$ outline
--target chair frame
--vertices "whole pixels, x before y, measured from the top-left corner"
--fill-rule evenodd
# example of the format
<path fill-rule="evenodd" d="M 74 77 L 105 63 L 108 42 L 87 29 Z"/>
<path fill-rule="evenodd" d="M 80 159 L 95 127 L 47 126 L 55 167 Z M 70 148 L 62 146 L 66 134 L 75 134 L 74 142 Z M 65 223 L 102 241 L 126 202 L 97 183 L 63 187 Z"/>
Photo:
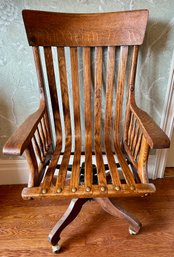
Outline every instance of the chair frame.
<path fill-rule="evenodd" d="M 23 189 L 21 196 L 25 199 L 50 197 L 63 198 L 73 198 L 67 211 L 49 234 L 49 240 L 53 247 L 53 252 L 58 252 L 60 248 L 58 244 L 62 230 L 76 218 L 82 207 L 87 201 L 93 199 L 97 201 L 106 212 L 124 219 L 130 224 L 130 234 L 137 234 L 142 226 L 138 220 L 118 206 L 112 204 L 110 197 L 142 196 L 155 192 L 155 186 L 149 182 L 147 172 L 147 163 L 150 148 L 168 148 L 170 143 L 168 138 L 150 116 L 136 105 L 135 96 L 135 79 L 139 46 L 143 43 L 148 17 L 148 10 L 129 11 L 113 13 L 83 14 L 70 14 L 23 10 L 23 17 L 29 44 L 33 49 L 40 93 L 40 104 L 38 110 L 27 118 L 25 122 L 20 126 L 8 140 L 3 149 L 4 154 L 13 155 L 21 155 L 25 153 L 29 168 L 29 176 L 28 187 Z M 81 149 L 80 107 L 77 47 L 83 47 L 83 61 L 85 129 L 85 162 L 81 167 L 80 160 L 82 154 Z M 104 165 L 102 158 L 100 127 L 101 123 L 101 96 L 102 74 L 102 47 L 108 47 L 108 53 L 106 87 L 106 104 L 105 108 L 104 141 L 108 165 Z M 74 159 L 73 164 L 69 166 L 69 159 L 71 155 L 72 139 L 72 132 L 70 120 L 70 107 L 68 97 L 68 91 L 64 47 L 70 47 L 71 69 L 73 96 L 75 143 Z M 57 47 L 58 61 L 65 130 L 65 151 L 61 153 L 62 141 L 62 131 L 52 53 L 51 47 Z M 132 47 L 131 66 L 129 76 L 127 101 L 122 142 L 120 142 L 120 127 L 127 60 L 129 47 Z M 54 120 L 56 143 L 54 147 L 48 106 L 42 65 L 39 47 L 43 47 Z M 91 106 L 91 88 L 90 51 L 91 47 L 95 47 L 95 66 L 94 93 L 95 97 L 94 108 L 94 140 L 95 152 L 92 151 L 92 137 Z M 116 111 L 114 115 L 114 128 L 112 128 L 112 104 L 115 64 L 115 47 L 120 47 L 120 59 L 118 69 L 118 75 L 116 99 Z M 115 163 L 111 142 L 111 133 L 112 129 L 115 152 L 119 162 Z M 125 181 L 123 184 L 119 176 L 118 167 L 121 167 Z M 66 175 L 69 168 L 71 172 L 71 178 L 67 184 Z M 56 168 L 60 169 L 55 183 L 54 179 L 54 173 Z M 96 165 L 92 165 L 92 155 L 96 156 Z M 63 157 L 61 165 L 57 164 L 61 154 Z M 81 184 L 80 177 L 83 173 L 84 179 Z M 107 175 L 105 169 L 109 169 L 111 174 Z M 97 176 L 97 181 L 93 178 Z"/>

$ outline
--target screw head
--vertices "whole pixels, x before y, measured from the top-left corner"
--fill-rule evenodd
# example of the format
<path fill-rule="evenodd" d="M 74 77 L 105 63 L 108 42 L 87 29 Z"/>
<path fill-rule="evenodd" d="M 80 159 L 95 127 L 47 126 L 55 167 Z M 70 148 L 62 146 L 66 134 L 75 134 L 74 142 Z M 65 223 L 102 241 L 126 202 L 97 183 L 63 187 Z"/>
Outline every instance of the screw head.
<path fill-rule="evenodd" d="M 130 190 L 134 191 L 135 190 L 135 186 L 133 185 L 131 185 L 130 188 Z"/>
<path fill-rule="evenodd" d="M 115 190 L 118 191 L 122 190 L 121 189 L 121 187 L 119 186 L 115 186 Z"/>
<path fill-rule="evenodd" d="M 47 190 L 46 189 L 42 189 L 42 194 L 46 194 Z"/>
<path fill-rule="evenodd" d="M 103 186 L 101 188 L 102 193 L 103 192 L 107 189 Z"/>
<path fill-rule="evenodd" d="M 70 190 L 74 193 L 78 190 L 76 189 L 78 188 L 74 187 Z"/>
<path fill-rule="evenodd" d="M 86 188 L 87 193 L 88 192 L 92 191 L 91 190 L 91 189 L 88 185 Z"/>
<path fill-rule="evenodd" d="M 56 192 L 59 193 L 63 192 L 62 191 L 62 188 L 58 187 L 60 188 L 57 188 Z"/>

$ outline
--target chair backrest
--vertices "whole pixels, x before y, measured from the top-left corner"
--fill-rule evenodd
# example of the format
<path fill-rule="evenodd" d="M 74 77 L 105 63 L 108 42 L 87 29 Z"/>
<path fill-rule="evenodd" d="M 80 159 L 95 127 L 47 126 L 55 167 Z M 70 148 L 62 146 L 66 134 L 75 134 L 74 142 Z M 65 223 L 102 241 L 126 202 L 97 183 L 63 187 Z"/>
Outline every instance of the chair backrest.
<path fill-rule="evenodd" d="M 104 140 L 105 144 L 110 140 L 110 136 L 114 134 L 114 143 L 119 145 L 123 132 L 120 131 L 121 126 L 123 101 L 125 82 L 128 78 L 129 95 L 127 103 L 127 115 L 124 127 L 124 136 L 126 137 L 130 131 L 129 127 L 133 126 L 131 116 L 129 109 L 129 102 L 134 100 L 134 87 L 138 52 L 138 48 L 143 42 L 148 16 L 148 10 L 127 11 L 121 12 L 89 14 L 71 14 L 24 10 L 23 17 L 27 34 L 29 45 L 33 47 L 34 54 L 40 88 L 41 92 L 45 92 L 44 77 L 42 69 L 42 60 L 39 49 L 43 47 L 44 56 L 52 107 L 56 134 L 57 139 L 62 137 L 62 130 L 68 139 L 75 133 L 75 147 L 81 148 L 81 126 L 84 117 L 85 139 L 85 149 L 91 150 L 92 146 L 92 138 L 95 138 L 95 145 L 101 145 L 101 133 L 103 124 Z M 71 72 L 70 73 L 72 84 L 68 83 L 67 68 L 67 62 L 65 52 L 65 47 L 69 47 Z M 61 94 L 57 96 L 56 79 L 56 73 L 59 73 Z M 60 105 L 62 105 L 64 120 L 63 125 L 60 116 Z M 56 48 L 57 56 L 55 61 L 52 48 Z M 80 102 L 81 91 L 83 91 L 84 100 Z M 103 64 L 107 66 L 105 74 L 103 71 Z M 82 67 L 82 79 L 78 77 Z M 81 52 L 81 60 L 79 60 L 79 47 Z M 130 65 L 127 64 L 130 57 Z M 71 127 L 74 121 L 74 129 Z M 100 121 L 103 116 L 103 123 Z M 107 58 L 104 57 L 107 52 Z"/>

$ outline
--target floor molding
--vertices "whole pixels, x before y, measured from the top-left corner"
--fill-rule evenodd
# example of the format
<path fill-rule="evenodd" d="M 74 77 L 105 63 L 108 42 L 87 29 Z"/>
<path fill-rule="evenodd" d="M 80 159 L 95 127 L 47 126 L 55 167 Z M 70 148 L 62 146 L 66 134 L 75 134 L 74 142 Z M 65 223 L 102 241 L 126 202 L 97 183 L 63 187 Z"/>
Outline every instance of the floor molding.
<path fill-rule="evenodd" d="M 27 183 L 28 179 L 28 169 L 26 160 L 0 160 L 0 185 L 17 184 L 23 184 Z"/>

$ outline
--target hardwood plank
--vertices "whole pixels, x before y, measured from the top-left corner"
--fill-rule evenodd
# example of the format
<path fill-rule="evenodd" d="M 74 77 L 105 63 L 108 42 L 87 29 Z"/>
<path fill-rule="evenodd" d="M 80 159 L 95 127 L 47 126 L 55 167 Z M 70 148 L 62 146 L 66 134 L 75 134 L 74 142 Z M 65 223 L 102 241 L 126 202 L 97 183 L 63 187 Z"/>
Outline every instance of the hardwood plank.
<path fill-rule="evenodd" d="M 117 199 L 121 205 L 137 215 L 143 224 L 142 232 L 135 237 L 128 236 L 127 225 L 123 220 L 112 217 L 102 210 L 96 202 L 89 202 L 83 207 L 81 212 L 77 218 L 73 222 L 62 234 L 61 244 L 63 256 L 72 257 L 82 256 L 87 257 L 91 256 L 100 257 L 108 256 L 113 257 L 117 255 L 124 257 L 128 255 L 132 257 L 146 257 L 150 255 L 152 257 L 172 257 L 174 248 L 174 225 L 173 221 L 174 203 L 174 178 L 166 178 L 154 181 L 157 188 L 156 194 L 142 198 L 135 198 Z M 1 230 L 0 237 L 0 255 L 5 257 L 20 256 L 26 257 L 31 256 L 53 256 L 50 246 L 47 240 L 47 236 L 54 225 L 66 210 L 69 200 L 45 199 L 44 200 L 24 201 L 21 198 L 20 193 L 22 189 L 22 185 L 0 186 L 0 226 Z"/>
<path fill-rule="evenodd" d="M 141 45 L 143 41 L 148 17 L 148 10 L 127 11 L 121 12 L 99 13 L 91 14 L 63 13 L 47 12 L 39 11 L 23 10 L 22 13 L 25 26 L 29 43 L 32 46 L 37 46 L 41 45 L 48 46 L 90 46 L 135 45 Z"/>

